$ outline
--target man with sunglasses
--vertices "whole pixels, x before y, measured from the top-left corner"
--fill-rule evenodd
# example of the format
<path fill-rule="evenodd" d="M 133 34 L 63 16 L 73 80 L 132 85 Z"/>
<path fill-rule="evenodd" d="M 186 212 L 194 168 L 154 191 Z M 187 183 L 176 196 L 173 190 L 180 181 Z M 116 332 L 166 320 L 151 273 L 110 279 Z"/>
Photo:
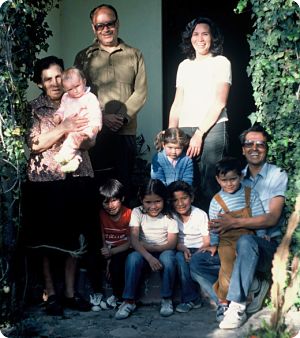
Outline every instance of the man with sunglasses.
<path fill-rule="evenodd" d="M 126 188 L 127 192 L 130 192 L 132 171 L 135 162 L 136 144 L 137 114 L 145 103 L 147 92 L 147 85 L 144 61 L 142 54 L 138 49 L 128 46 L 118 37 L 119 21 L 116 9 L 109 4 L 102 4 L 91 10 L 90 17 L 93 31 L 95 35 L 95 42 L 77 54 L 74 64 L 86 74 L 87 84 L 91 87 L 91 91 L 98 97 L 103 113 L 103 129 L 98 135 L 95 146 L 90 151 L 91 161 L 100 185 L 104 178 L 102 174 L 108 168 L 114 168 L 112 175 L 120 180 Z"/>
<path fill-rule="evenodd" d="M 219 219 L 211 220 L 211 229 L 217 232 L 225 232 L 231 229 L 245 228 L 255 230 L 266 229 L 267 235 L 264 239 L 254 235 L 242 235 L 236 245 L 237 254 L 226 299 L 231 302 L 219 326 L 223 329 L 233 329 L 241 326 L 247 319 L 246 313 L 255 313 L 260 309 L 269 288 L 269 282 L 264 279 L 257 279 L 258 275 L 265 278 L 266 274 L 270 274 L 273 256 L 281 239 L 281 227 L 284 221 L 283 214 L 287 184 L 287 174 L 278 167 L 267 162 L 267 150 L 268 134 L 260 125 L 256 125 L 243 132 L 240 137 L 243 153 L 247 161 L 247 165 L 244 171 L 243 185 L 249 186 L 257 191 L 262 202 L 265 214 L 249 218 L 235 218 L 226 214 L 220 215 Z M 217 278 L 219 267 L 216 263 L 217 257 L 213 257 L 212 262 L 199 262 L 191 267 L 191 275 L 214 300 L 216 298 L 211 286 Z M 250 305 L 246 305 L 250 295 L 251 300 Z M 221 309 L 219 305 L 217 311 Z"/>

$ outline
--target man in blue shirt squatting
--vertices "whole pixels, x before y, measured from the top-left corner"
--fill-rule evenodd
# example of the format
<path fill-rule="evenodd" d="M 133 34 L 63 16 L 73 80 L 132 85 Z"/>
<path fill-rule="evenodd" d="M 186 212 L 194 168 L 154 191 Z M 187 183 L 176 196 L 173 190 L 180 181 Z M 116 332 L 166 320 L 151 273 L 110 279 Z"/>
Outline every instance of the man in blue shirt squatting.
<path fill-rule="evenodd" d="M 246 313 L 255 313 L 260 309 L 269 288 L 269 282 L 265 280 L 259 280 L 255 274 L 270 273 L 274 254 L 281 239 L 281 228 L 284 222 L 283 212 L 285 200 L 285 194 L 287 187 L 287 174 L 280 168 L 266 162 L 268 146 L 268 134 L 260 125 L 255 125 L 242 133 L 240 137 L 243 153 L 247 161 L 247 165 L 243 172 L 244 176 L 243 185 L 249 186 L 257 191 L 262 202 L 265 214 L 249 218 L 235 218 L 226 214 L 220 215 L 219 219 L 211 220 L 211 230 L 218 232 L 225 232 L 231 229 L 244 228 L 256 230 L 261 229 L 267 229 L 267 235 L 264 239 L 254 235 L 242 235 L 236 245 L 237 255 L 230 281 L 227 300 L 231 302 L 226 312 L 219 303 L 212 287 L 217 280 L 220 264 L 218 255 L 199 255 L 198 259 L 191 260 L 190 264 L 191 276 L 218 305 L 217 312 L 222 312 L 222 316 L 218 313 L 217 317 L 222 319 L 218 327 L 225 329 L 233 329 L 242 326 L 247 319 Z M 247 305 L 246 301 L 251 297 L 251 303 Z"/>

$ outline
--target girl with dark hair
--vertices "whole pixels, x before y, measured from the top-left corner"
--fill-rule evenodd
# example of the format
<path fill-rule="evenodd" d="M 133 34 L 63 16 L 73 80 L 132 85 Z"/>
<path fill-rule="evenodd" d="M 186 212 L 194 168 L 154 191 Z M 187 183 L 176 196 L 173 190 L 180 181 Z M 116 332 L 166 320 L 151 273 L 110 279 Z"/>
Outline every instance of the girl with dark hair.
<path fill-rule="evenodd" d="M 130 233 L 131 245 L 135 251 L 128 255 L 125 268 L 125 286 L 123 294 L 124 301 L 121 305 L 115 316 L 116 319 L 125 319 L 136 309 L 136 296 L 143 268 L 147 267 L 154 271 L 160 271 L 162 280 L 161 287 L 161 294 L 162 300 L 160 314 L 165 317 L 173 314 L 172 297 L 176 271 L 175 250 L 177 239 L 178 227 L 177 222 L 169 217 L 166 205 L 168 193 L 164 184 L 159 180 L 150 179 L 140 190 L 139 195 L 142 205 L 132 210 L 130 225 Z"/>
<path fill-rule="evenodd" d="M 189 138 L 180 128 L 170 128 L 161 133 L 159 133 L 156 139 L 156 144 L 159 151 L 152 159 L 151 172 L 151 178 L 155 179 L 159 179 L 166 185 L 178 180 L 182 180 L 190 184 L 193 182 L 193 163 L 192 159 L 185 155 L 189 142 Z"/>
<path fill-rule="evenodd" d="M 177 73 L 176 90 L 174 101 L 171 108 L 169 120 L 169 127 L 179 127 L 191 137 L 187 153 L 189 157 L 194 158 L 197 163 L 197 172 L 194 172 L 194 185 L 196 189 L 196 202 L 207 212 L 210 200 L 219 188 L 215 179 L 214 171 L 216 162 L 221 159 L 226 151 L 227 143 L 226 121 L 227 121 L 226 105 L 231 83 L 231 65 L 228 59 L 221 55 L 223 40 L 218 28 L 210 19 L 199 17 L 190 22 L 183 33 L 181 48 L 187 58 L 179 64 Z"/>

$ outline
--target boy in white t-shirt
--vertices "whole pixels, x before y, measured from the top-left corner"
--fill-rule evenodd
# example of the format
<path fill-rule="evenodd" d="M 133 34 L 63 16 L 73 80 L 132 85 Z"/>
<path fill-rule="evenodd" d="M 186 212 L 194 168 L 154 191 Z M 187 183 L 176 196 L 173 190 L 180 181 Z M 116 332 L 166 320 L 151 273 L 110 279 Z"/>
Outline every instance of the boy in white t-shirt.
<path fill-rule="evenodd" d="M 202 301 L 199 292 L 197 283 L 194 282 L 191 277 L 189 263 L 193 254 L 204 251 L 210 251 L 214 254 L 216 251 L 216 247 L 210 247 L 210 238 L 208 228 L 208 215 L 202 210 L 191 205 L 194 197 L 192 187 L 184 181 L 175 181 L 168 186 L 173 212 L 173 217 L 178 223 L 179 231 L 176 258 L 181 284 L 181 303 L 176 307 L 176 311 L 181 313 L 188 312 L 194 308 L 198 308 L 202 306 Z"/>

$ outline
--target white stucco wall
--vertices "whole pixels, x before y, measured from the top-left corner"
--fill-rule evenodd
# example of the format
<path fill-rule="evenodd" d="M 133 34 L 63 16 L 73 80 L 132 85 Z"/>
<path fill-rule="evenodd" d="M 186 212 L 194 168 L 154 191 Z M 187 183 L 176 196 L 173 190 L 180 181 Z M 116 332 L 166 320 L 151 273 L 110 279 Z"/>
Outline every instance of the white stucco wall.
<path fill-rule="evenodd" d="M 151 146 L 153 154 L 153 139 L 156 134 L 162 127 L 162 47 L 161 0 L 113 0 L 108 2 L 117 9 L 120 22 L 120 28 L 119 35 L 126 43 L 140 49 L 144 56 L 148 79 L 148 98 L 145 105 L 138 115 L 138 134 L 143 133 L 147 143 Z M 48 40 L 50 47 L 48 51 L 41 56 L 56 55 L 63 58 L 66 68 L 72 65 L 77 52 L 91 44 L 93 40 L 93 34 L 89 17 L 90 10 L 100 4 L 98 0 L 62 0 L 60 6 L 59 10 L 53 10 L 49 15 L 48 22 L 52 31 L 54 36 Z M 28 94 L 28 98 L 31 99 L 37 96 L 40 92 L 31 85 Z"/>

